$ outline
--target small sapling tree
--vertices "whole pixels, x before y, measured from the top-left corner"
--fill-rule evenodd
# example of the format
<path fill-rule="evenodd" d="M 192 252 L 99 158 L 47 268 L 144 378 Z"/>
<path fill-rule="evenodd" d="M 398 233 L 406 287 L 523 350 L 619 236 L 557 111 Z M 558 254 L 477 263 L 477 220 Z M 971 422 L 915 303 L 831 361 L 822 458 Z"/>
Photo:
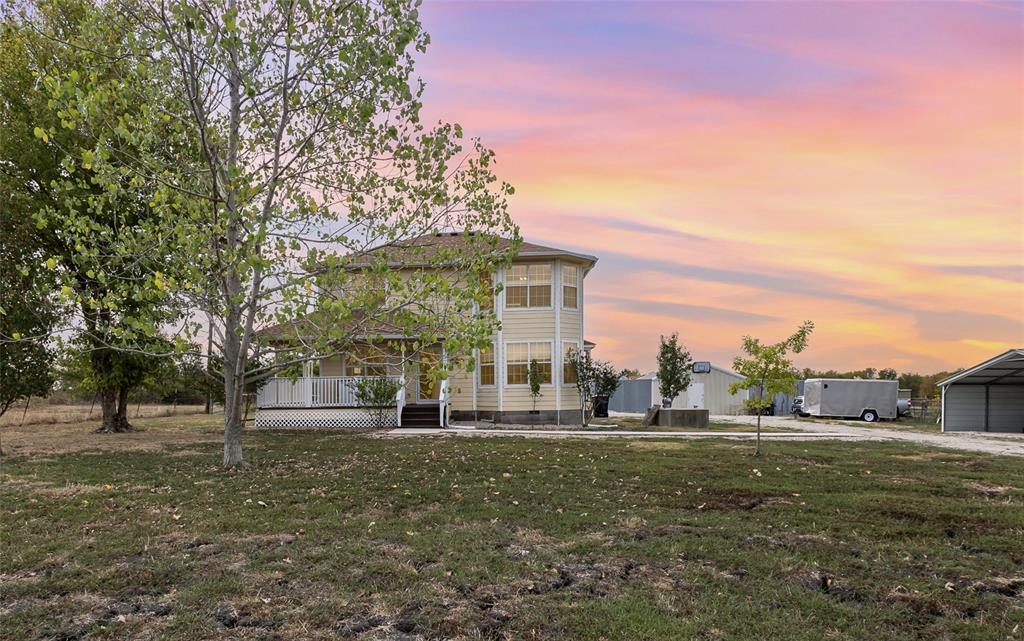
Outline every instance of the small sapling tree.
<path fill-rule="evenodd" d="M 587 409 L 592 400 L 595 388 L 595 379 L 594 364 L 588 352 L 574 348 L 569 350 L 566 356 L 569 372 L 575 379 L 575 386 L 580 399 L 581 417 L 581 423 L 584 428 L 588 425 L 588 418 Z"/>
<path fill-rule="evenodd" d="M 799 353 L 806 348 L 809 336 L 814 327 L 813 321 L 805 321 L 795 333 L 783 341 L 773 344 L 762 344 L 759 339 L 748 336 L 743 337 L 743 350 L 747 356 L 737 356 L 733 361 L 733 370 L 744 377 L 743 380 L 730 385 L 730 393 L 734 394 L 740 390 L 756 390 L 757 396 L 747 400 L 745 405 L 755 411 L 757 416 L 757 433 L 755 456 L 760 455 L 761 427 L 761 414 L 773 404 L 775 395 L 779 393 L 791 393 L 795 388 L 800 375 L 786 355 L 790 352 Z"/>
<path fill-rule="evenodd" d="M 541 387 L 543 380 L 541 369 L 536 359 L 534 359 L 529 362 L 528 379 L 529 389 L 533 404 L 533 411 L 536 412 L 536 407 L 537 399 L 542 396 Z"/>
<path fill-rule="evenodd" d="M 678 333 L 674 333 L 669 337 L 661 336 L 659 352 L 657 357 L 658 369 L 659 391 L 663 399 L 663 406 L 667 408 L 671 407 L 672 400 L 680 393 L 688 389 L 691 379 L 692 358 L 688 350 L 679 344 Z"/>

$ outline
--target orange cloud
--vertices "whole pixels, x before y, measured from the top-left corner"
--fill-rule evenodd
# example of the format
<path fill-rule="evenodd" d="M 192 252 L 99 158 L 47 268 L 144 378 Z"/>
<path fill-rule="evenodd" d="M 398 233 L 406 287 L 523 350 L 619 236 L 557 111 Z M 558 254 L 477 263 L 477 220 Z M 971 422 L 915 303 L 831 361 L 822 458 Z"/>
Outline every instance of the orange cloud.
<path fill-rule="evenodd" d="M 658 333 L 682 332 L 694 353 L 723 362 L 736 352 L 743 333 L 779 339 L 807 317 L 818 326 L 802 364 L 822 368 L 894 367 L 923 371 L 965 366 L 1024 340 L 1024 283 L 999 271 L 1003 266 L 1024 269 L 1024 85 L 1024 38 L 999 8 L 918 5 L 843 5 L 744 5 L 728 12 L 687 5 L 646 5 L 617 17 L 636 34 L 635 48 L 621 46 L 610 26 L 570 7 L 530 6 L 531 17 L 520 24 L 498 9 L 444 5 L 444 32 L 466 20 L 495 38 L 469 42 L 440 39 L 425 61 L 430 114 L 457 120 L 498 150 L 499 174 L 517 187 L 512 212 L 530 239 L 579 249 L 605 257 L 588 279 L 588 328 L 603 358 L 643 369 L 651 369 Z M 565 11 L 580 30 L 571 46 L 562 46 L 538 25 L 557 24 Z M 610 43 L 607 51 L 586 49 L 588 29 Z M 727 70 L 704 73 L 692 60 L 702 56 Z"/>

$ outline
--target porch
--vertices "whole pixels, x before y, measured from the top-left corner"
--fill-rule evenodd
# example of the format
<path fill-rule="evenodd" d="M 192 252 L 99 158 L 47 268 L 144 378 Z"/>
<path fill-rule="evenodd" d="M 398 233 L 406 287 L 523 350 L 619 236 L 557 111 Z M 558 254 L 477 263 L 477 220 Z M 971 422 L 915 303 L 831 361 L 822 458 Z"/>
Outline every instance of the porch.
<path fill-rule="evenodd" d="M 360 385 L 369 380 L 385 380 L 394 383 L 397 391 L 392 401 L 383 410 L 385 427 L 447 427 L 450 410 L 449 380 L 434 380 L 435 369 L 445 358 L 442 346 L 438 345 L 422 349 L 411 357 L 396 349 L 370 349 L 361 347 L 341 356 L 305 362 L 301 376 L 281 376 L 267 380 L 258 390 L 256 396 L 256 427 L 327 427 L 370 428 L 380 419 L 380 411 L 362 401 L 359 393 Z"/>
<path fill-rule="evenodd" d="M 303 408 L 358 408 L 364 406 L 357 400 L 357 392 L 360 382 L 365 381 L 367 377 L 348 376 L 316 376 L 318 377 L 276 378 L 269 379 L 257 392 L 256 405 L 257 409 Z M 380 378 L 398 383 L 399 389 L 395 399 L 396 406 L 404 404 L 405 383 L 402 376 L 385 376 Z"/>

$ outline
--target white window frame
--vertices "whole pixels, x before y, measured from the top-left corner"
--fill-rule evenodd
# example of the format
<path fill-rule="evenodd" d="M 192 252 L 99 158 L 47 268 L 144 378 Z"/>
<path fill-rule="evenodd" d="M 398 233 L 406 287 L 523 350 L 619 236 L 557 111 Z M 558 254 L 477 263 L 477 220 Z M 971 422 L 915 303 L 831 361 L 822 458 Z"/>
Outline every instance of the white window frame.
<path fill-rule="evenodd" d="M 527 268 L 526 295 L 527 305 L 519 307 L 509 307 L 507 293 L 510 286 L 508 282 L 507 272 L 512 268 L 506 268 L 506 274 L 503 287 L 504 299 L 503 306 L 505 310 L 511 312 L 534 311 L 549 311 L 555 308 L 555 297 L 561 295 L 556 293 L 556 271 L 554 262 L 532 262 L 530 263 L 522 263 L 513 266 L 519 267 L 520 266 Z M 551 279 L 548 285 L 549 289 L 549 302 L 547 306 L 538 306 L 534 307 L 529 305 L 531 287 L 529 273 L 529 267 L 537 265 L 547 265 L 550 270 Z M 560 288 L 560 274 L 558 280 Z"/>
<path fill-rule="evenodd" d="M 560 377 L 560 381 L 563 387 L 569 387 L 575 389 L 576 387 L 576 383 L 567 383 L 564 379 L 564 369 L 566 364 L 565 345 L 571 345 L 579 351 L 582 352 L 583 348 L 582 343 L 578 341 L 566 340 L 562 340 L 562 346 L 563 350 L 560 355 L 560 367 L 559 371 Z"/>
<path fill-rule="evenodd" d="M 559 271 L 559 291 L 561 308 L 578 312 L 580 308 L 580 278 L 581 270 L 580 266 L 574 263 L 561 263 Z M 565 304 L 565 287 L 568 286 L 564 279 L 564 272 L 567 267 L 573 267 L 576 271 L 576 277 L 575 281 L 571 286 L 575 288 L 576 294 L 574 307 L 570 307 Z"/>
<path fill-rule="evenodd" d="M 548 343 L 551 356 L 551 383 L 542 383 L 541 388 L 551 388 L 555 387 L 556 375 L 556 365 L 554 349 L 554 341 L 550 339 L 519 339 L 505 342 L 502 351 L 502 368 L 504 387 L 509 388 L 529 388 L 529 384 L 514 384 L 508 383 L 508 346 L 518 344 L 527 344 L 527 366 L 532 359 L 532 351 L 529 344 L 544 343 Z"/>
<path fill-rule="evenodd" d="M 477 349 L 477 359 L 478 363 L 477 372 L 477 383 L 480 388 L 491 389 L 497 387 L 498 375 L 498 367 L 497 348 L 496 344 L 492 341 L 491 346 L 492 360 L 491 365 L 494 369 L 493 377 L 494 383 L 482 383 L 482 369 L 483 365 L 482 356 L 482 350 Z"/>

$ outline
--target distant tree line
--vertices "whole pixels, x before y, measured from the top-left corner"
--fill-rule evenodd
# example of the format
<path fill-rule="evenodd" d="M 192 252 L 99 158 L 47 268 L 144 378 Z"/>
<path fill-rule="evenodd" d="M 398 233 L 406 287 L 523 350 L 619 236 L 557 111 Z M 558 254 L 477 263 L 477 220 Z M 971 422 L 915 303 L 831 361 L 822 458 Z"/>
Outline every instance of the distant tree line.
<path fill-rule="evenodd" d="M 821 371 L 805 368 L 802 373 L 803 379 L 816 378 L 864 379 L 897 380 L 901 389 L 910 389 L 912 397 L 917 398 L 921 397 L 928 398 L 938 394 L 937 383 L 956 372 L 944 371 L 932 374 L 898 373 L 894 368 L 886 368 L 878 369 L 870 368 L 841 372 L 834 370 Z"/>

